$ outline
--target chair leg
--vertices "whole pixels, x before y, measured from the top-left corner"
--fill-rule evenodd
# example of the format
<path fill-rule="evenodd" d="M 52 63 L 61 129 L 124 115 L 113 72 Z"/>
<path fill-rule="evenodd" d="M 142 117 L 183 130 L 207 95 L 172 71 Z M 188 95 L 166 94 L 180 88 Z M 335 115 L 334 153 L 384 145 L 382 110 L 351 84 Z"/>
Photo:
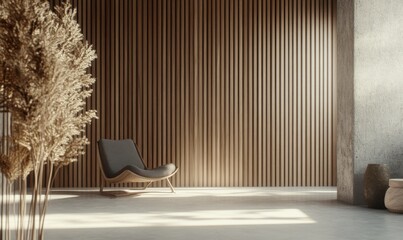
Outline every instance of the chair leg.
<path fill-rule="evenodd" d="M 175 191 L 169 179 L 167 177 L 166 179 L 171 189 L 172 193 L 175 193 Z"/>
<path fill-rule="evenodd" d="M 143 189 L 144 190 L 148 188 L 151 184 L 152 182 L 151 181 L 149 182 L 148 183 Z"/>
<path fill-rule="evenodd" d="M 101 178 L 100 189 L 101 194 L 103 191 L 104 186 L 104 182 Z"/>

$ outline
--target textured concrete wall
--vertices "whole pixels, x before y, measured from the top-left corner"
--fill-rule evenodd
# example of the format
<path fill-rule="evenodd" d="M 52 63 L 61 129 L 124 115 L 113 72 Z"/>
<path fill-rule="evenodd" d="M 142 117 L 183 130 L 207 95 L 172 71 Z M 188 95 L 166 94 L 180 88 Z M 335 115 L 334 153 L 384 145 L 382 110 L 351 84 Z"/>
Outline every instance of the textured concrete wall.
<path fill-rule="evenodd" d="M 403 0 L 338 0 L 338 57 L 338 108 L 339 133 L 338 144 L 338 181 L 339 199 L 353 204 L 363 204 L 363 176 L 368 163 L 385 163 L 389 164 L 393 177 L 403 177 L 403 35 Z M 351 14 L 354 22 L 353 34 L 351 32 Z M 352 172 L 354 178 L 351 182 Z M 350 51 L 352 45 L 354 50 Z"/>
<path fill-rule="evenodd" d="M 354 93 L 355 103 L 355 126 L 354 147 L 355 157 L 354 170 L 355 174 L 354 186 L 355 204 L 363 203 L 363 175 L 368 163 L 388 163 L 392 172 L 392 176 L 403 176 L 403 53 L 403 0 L 355 0 L 355 27 L 354 78 L 355 89 Z"/>
<path fill-rule="evenodd" d="M 354 154 L 353 150 L 354 124 L 354 41 L 354 2 L 350 0 L 338 0 L 337 5 L 337 86 L 337 109 L 338 113 L 337 128 L 337 190 L 339 200 L 352 204 L 354 199 L 353 197 L 354 165 L 353 158 Z"/>

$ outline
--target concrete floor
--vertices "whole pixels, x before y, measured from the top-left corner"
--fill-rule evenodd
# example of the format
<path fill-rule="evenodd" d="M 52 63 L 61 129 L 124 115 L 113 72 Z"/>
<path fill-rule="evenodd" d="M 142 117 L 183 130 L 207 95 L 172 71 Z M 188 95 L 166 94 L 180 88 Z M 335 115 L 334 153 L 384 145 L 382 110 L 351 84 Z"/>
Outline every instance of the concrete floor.
<path fill-rule="evenodd" d="M 178 189 L 176 194 L 170 194 L 168 189 L 151 188 L 149 193 L 119 198 L 111 198 L 99 195 L 95 190 L 81 190 L 77 191 L 55 190 L 51 199 L 45 226 L 46 230 L 45 238 L 49 240 L 78 239 L 137 239 L 141 240 L 162 239 L 182 240 L 213 239 L 221 240 L 228 239 L 238 239 L 242 240 L 255 239 L 311 239 L 331 240 L 336 239 L 403 239 L 403 215 L 389 213 L 385 210 L 375 210 L 364 207 L 351 206 L 336 202 L 336 188 L 204 188 L 192 189 L 188 188 Z"/>

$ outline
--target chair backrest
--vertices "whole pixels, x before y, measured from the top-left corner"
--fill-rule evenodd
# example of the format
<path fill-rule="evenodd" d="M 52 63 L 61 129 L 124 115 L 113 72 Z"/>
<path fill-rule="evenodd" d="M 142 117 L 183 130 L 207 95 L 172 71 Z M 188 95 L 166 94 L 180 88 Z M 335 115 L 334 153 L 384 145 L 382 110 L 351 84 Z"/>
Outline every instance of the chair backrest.
<path fill-rule="evenodd" d="M 145 169 L 145 166 L 137 149 L 134 143 L 131 139 L 117 140 L 102 139 L 98 141 L 98 145 L 100 156 L 101 161 L 104 174 L 109 178 L 115 177 L 122 169 L 128 166 L 135 166 L 141 169 Z"/>

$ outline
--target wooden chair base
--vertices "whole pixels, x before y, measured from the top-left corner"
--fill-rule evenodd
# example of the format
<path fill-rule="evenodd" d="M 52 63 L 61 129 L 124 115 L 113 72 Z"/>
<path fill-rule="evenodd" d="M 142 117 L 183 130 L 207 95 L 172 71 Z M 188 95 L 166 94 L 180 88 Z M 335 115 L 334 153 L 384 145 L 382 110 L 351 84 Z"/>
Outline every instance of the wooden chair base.
<path fill-rule="evenodd" d="M 100 191 L 101 195 L 103 195 L 111 197 L 123 197 L 139 195 L 139 194 L 146 193 L 144 190 L 146 190 L 154 181 L 150 181 L 142 188 L 136 189 L 134 189 L 138 191 L 134 192 L 130 192 L 122 190 L 123 191 L 113 191 L 115 190 L 109 191 L 104 191 L 103 181 L 101 181 Z M 170 181 L 167 177 L 165 180 L 166 180 L 170 188 L 172 193 L 176 193 L 175 190 Z"/>

